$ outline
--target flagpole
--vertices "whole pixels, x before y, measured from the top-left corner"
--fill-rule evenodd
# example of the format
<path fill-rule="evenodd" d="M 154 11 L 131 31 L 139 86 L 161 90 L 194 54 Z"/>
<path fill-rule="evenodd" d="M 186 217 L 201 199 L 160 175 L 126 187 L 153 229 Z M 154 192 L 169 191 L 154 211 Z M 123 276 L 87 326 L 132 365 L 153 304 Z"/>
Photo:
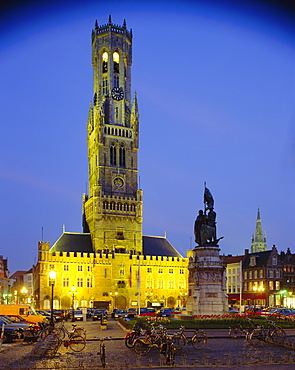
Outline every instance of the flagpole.
<path fill-rule="evenodd" d="M 138 272 L 137 281 L 138 297 L 138 315 L 140 315 L 140 297 L 141 299 L 140 292 L 140 259 L 138 259 Z"/>

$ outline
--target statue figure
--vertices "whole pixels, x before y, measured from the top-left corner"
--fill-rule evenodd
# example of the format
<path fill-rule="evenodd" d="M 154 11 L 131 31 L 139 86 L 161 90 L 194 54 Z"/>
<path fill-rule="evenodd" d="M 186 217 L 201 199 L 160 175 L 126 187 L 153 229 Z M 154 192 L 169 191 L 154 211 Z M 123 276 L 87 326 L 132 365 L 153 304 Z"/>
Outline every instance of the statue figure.
<path fill-rule="evenodd" d="M 206 216 L 204 215 L 202 210 L 199 210 L 199 214 L 196 219 L 194 228 L 195 242 L 199 244 L 201 244 L 201 229 L 203 224 L 206 224 Z"/>
<path fill-rule="evenodd" d="M 212 195 L 208 188 L 205 185 L 204 198 L 204 205 L 205 211 L 199 210 L 199 214 L 196 219 L 194 228 L 195 242 L 201 245 L 212 244 L 216 245 L 222 237 L 218 239 L 216 237 L 216 213 L 214 210 L 214 200 Z M 207 216 L 206 212 L 209 211 Z"/>

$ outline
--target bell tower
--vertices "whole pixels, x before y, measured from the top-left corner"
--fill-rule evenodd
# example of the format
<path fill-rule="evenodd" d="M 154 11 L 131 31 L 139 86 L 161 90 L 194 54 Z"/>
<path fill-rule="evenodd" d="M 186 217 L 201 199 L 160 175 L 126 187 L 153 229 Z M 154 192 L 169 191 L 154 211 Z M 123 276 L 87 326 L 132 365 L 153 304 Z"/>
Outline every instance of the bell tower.
<path fill-rule="evenodd" d="M 84 232 L 90 232 L 94 251 L 107 253 L 111 252 L 141 254 L 142 250 L 142 191 L 138 189 L 138 159 L 139 137 L 139 117 L 136 93 L 131 101 L 132 32 L 127 30 L 125 19 L 122 26 L 114 25 L 110 16 L 108 23 L 101 26 L 96 22 L 92 35 L 93 94 L 93 99 L 90 104 L 87 126 L 88 164 L 88 172 L 89 194 L 83 196 L 83 224 Z"/>

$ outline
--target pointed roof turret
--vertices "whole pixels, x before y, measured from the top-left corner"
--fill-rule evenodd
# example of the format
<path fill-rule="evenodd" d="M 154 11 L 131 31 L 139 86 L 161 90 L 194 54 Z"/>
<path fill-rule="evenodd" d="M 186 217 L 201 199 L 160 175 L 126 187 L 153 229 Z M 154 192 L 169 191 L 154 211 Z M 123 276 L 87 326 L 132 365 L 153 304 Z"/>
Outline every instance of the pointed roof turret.
<path fill-rule="evenodd" d="M 96 19 L 95 25 L 95 29 L 98 29 L 98 21 Z"/>
<path fill-rule="evenodd" d="M 123 28 L 126 28 L 126 20 L 124 18 L 123 24 Z"/>
<path fill-rule="evenodd" d="M 112 23 L 111 15 L 109 15 L 109 17 L 108 24 L 111 25 Z"/>
<path fill-rule="evenodd" d="M 267 250 L 266 239 L 266 234 L 264 234 L 263 236 L 261 219 L 260 214 L 260 210 L 258 206 L 258 209 L 256 223 L 256 227 L 255 232 L 252 237 L 251 249 L 251 253 L 262 252 L 260 251 L 265 251 Z"/>

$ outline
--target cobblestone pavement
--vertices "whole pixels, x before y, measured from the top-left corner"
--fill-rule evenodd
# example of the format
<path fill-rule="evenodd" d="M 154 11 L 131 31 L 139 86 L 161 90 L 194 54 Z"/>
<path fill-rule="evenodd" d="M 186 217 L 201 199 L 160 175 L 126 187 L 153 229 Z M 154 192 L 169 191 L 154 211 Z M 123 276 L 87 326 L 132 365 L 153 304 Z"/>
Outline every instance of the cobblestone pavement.
<path fill-rule="evenodd" d="M 100 330 L 99 322 L 83 322 L 82 326 L 87 330 L 87 345 L 82 352 L 74 352 L 62 346 L 54 357 L 50 359 L 31 359 L 29 355 L 35 345 L 25 345 L 18 343 L 3 345 L 0 355 L 0 369 L 6 370 L 11 369 L 83 369 L 92 370 L 102 368 L 97 352 L 99 351 L 99 342 L 96 337 L 112 336 L 111 340 L 105 340 L 107 360 L 107 368 L 118 368 L 122 369 L 135 368 L 145 369 L 152 368 L 163 369 L 168 367 L 163 365 L 163 360 L 159 355 L 159 350 L 153 349 L 149 354 L 140 357 L 132 350 L 126 348 L 122 339 L 125 333 L 115 320 L 109 320 L 107 330 Z M 221 369 L 230 368 L 235 370 L 243 368 L 252 369 L 290 369 L 295 367 L 295 351 L 268 343 L 264 343 L 259 347 L 252 347 L 244 338 L 236 339 L 229 338 L 227 330 L 207 330 L 208 342 L 204 349 L 197 351 L 190 345 L 183 350 L 176 353 L 176 368 L 182 369 L 197 368 L 208 368 Z M 295 331 L 291 330 L 287 335 L 295 340 Z M 71 328 L 71 323 L 67 322 L 67 327 Z"/>

